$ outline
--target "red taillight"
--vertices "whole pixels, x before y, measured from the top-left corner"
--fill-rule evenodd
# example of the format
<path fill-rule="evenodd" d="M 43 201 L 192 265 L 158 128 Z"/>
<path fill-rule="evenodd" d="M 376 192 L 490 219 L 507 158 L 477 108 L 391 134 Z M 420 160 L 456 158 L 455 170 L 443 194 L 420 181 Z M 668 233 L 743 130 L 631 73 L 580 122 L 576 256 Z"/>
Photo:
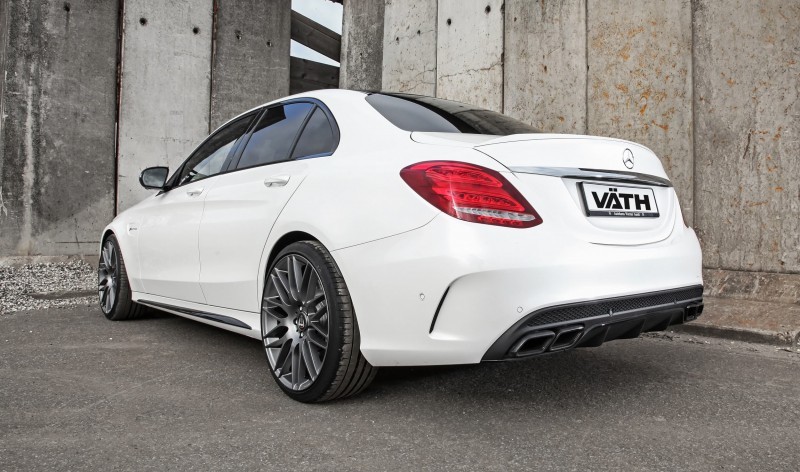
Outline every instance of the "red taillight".
<path fill-rule="evenodd" d="M 493 225 L 521 228 L 534 227 L 543 221 L 533 208 L 507 179 L 496 171 L 471 164 L 449 161 L 427 161 L 408 166 L 401 171 L 400 175 L 409 186 L 427 201 L 447 214 L 462 220 Z"/>

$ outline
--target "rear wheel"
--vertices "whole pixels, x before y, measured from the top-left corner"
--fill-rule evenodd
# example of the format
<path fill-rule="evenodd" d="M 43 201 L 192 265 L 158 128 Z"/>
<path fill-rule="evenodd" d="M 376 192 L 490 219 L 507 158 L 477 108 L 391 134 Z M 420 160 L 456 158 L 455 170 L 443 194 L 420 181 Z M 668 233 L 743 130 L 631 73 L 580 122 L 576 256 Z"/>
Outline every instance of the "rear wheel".
<path fill-rule="evenodd" d="M 319 402 L 351 396 L 364 390 L 375 376 L 377 369 L 371 366 L 360 353 L 360 337 L 351 299 L 343 278 L 329 252 L 317 241 L 302 241 L 290 245 L 278 254 L 268 272 L 263 296 L 261 321 L 262 337 L 267 359 L 274 378 L 282 390 L 293 399 L 304 402 Z"/>
<path fill-rule="evenodd" d="M 125 266 L 117 239 L 114 235 L 110 235 L 103 243 L 98 268 L 98 288 L 100 307 L 107 319 L 116 321 L 131 319 L 139 317 L 144 308 L 131 300 L 131 291 Z"/>

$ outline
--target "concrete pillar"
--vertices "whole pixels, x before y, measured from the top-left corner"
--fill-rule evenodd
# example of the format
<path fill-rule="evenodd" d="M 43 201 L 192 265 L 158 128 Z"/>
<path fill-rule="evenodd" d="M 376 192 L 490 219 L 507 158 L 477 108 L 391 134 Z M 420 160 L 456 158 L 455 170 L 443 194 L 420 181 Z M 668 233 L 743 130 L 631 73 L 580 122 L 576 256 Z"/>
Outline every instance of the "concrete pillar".
<path fill-rule="evenodd" d="M 211 129 L 215 129 L 229 119 L 253 107 L 289 94 L 289 60 L 291 0 L 239 0 L 234 2 L 220 2 L 216 13 L 214 54 L 213 59 L 211 109 Z"/>
<path fill-rule="evenodd" d="M 438 14 L 437 96 L 467 103 L 502 112 L 503 107 L 503 38 L 504 24 L 502 0 L 487 0 L 483 2 L 455 0 L 439 0 Z"/>
<path fill-rule="evenodd" d="M 525 0 L 507 0 L 505 18 L 505 57 L 504 112 L 547 132 L 583 134 L 586 130 L 586 79 L 587 75 L 586 42 L 586 0 L 568 0 L 537 2 Z"/>
<path fill-rule="evenodd" d="M 715 268 L 800 273 L 800 118 L 800 3 L 777 0 L 766 0 L 755 3 L 744 0 L 697 0 L 696 4 L 694 32 L 696 151 L 696 224 L 703 241 L 705 266 Z"/>
<path fill-rule="evenodd" d="M 382 86 L 383 90 L 413 93 L 432 96 L 436 95 L 437 15 L 437 0 L 423 0 L 411 2 L 404 0 L 387 0 L 385 6 L 385 17 L 383 47 L 383 61 Z"/>
<path fill-rule="evenodd" d="M 385 5 L 383 0 L 345 0 L 343 11 L 342 54 L 340 64 L 340 88 L 363 90 L 380 90 L 382 85 L 383 46 L 384 32 L 384 15 Z"/>
<path fill-rule="evenodd" d="M 675 186 L 687 223 L 691 224 L 693 203 L 692 72 L 692 18 L 690 2 L 664 2 L 660 0 L 622 0 L 615 2 L 588 0 L 588 133 L 621 138 L 637 142 L 649 147 L 659 156 Z"/>
<path fill-rule="evenodd" d="M 138 177 L 143 168 L 159 165 L 168 165 L 173 171 L 207 135 L 209 130 L 211 44 L 213 0 L 174 0 L 167 2 L 156 0 L 126 0 L 123 21 L 124 39 L 119 131 L 119 146 L 117 207 L 121 211 L 140 201 L 151 193 L 139 186 Z"/>
<path fill-rule="evenodd" d="M 3 76 L 0 97 L 0 256 L 19 255 L 55 255 L 96 253 L 102 227 L 113 218 L 114 208 L 115 154 L 114 156 L 118 1 L 101 2 L 85 0 L 56 1 L 26 0 L 0 0 L 1 15 L 0 60 Z"/>

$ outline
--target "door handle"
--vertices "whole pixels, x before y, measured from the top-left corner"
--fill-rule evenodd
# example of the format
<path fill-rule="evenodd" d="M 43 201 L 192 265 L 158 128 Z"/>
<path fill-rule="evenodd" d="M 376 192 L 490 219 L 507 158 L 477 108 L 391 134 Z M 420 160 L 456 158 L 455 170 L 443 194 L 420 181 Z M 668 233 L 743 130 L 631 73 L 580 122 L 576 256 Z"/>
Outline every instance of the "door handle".
<path fill-rule="evenodd" d="M 267 177 L 264 181 L 264 185 L 267 187 L 281 187 L 286 185 L 289 181 L 291 176 L 289 175 L 276 175 L 278 176 Z"/>
<path fill-rule="evenodd" d="M 202 188 L 197 188 L 186 191 L 186 194 L 191 197 L 194 197 L 199 195 L 203 192 L 204 188 L 200 187 Z"/>

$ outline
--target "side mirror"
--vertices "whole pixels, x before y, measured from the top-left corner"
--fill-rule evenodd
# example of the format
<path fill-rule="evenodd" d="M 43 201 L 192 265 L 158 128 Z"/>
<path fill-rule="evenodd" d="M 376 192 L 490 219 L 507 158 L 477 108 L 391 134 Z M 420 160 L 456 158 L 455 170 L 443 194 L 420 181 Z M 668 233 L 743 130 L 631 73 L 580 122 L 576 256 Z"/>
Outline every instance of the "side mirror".
<path fill-rule="evenodd" d="M 143 170 L 140 175 L 139 181 L 142 186 L 147 189 L 153 189 L 160 190 L 164 189 L 169 171 L 168 167 L 151 167 Z"/>

